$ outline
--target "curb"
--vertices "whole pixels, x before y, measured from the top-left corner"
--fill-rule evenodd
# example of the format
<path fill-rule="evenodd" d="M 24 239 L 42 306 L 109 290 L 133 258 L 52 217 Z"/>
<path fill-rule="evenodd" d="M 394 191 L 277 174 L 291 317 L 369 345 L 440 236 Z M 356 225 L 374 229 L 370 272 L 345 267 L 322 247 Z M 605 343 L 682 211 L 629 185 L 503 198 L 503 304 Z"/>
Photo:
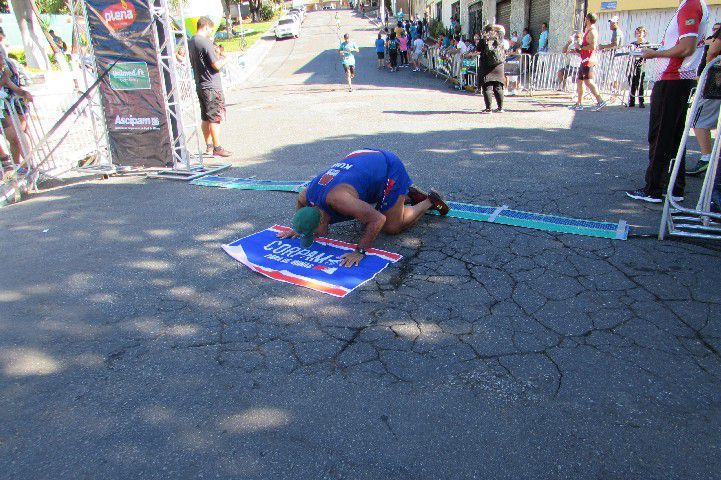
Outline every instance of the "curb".
<path fill-rule="evenodd" d="M 262 37 L 249 49 L 245 52 L 234 56 L 235 67 L 224 76 L 223 81 L 223 87 L 225 91 L 231 90 L 245 83 L 251 75 L 255 72 L 275 43 L 275 35 L 269 32 L 273 32 L 277 25 L 277 20 L 274 25 L 266 31 Z"/>

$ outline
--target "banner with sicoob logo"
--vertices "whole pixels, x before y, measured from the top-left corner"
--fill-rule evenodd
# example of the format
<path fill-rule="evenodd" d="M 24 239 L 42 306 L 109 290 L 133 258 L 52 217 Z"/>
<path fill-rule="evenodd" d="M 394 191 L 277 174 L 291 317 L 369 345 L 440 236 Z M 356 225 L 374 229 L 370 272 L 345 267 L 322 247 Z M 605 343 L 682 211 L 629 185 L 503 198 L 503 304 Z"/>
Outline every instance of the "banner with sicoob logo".
<path fill-rule="evenodd" d="M 166 113 L 166 104 L 157 57 L 154 36 L 155 29 L 151 27 L 152 18 L 147 0 L 86 0 L 88 23 L 98 73 L 102 72 L 114 65 L 100 87 L 113 162 L 123 165 L 160 167 L 172 162 L 171 148 Z"/>

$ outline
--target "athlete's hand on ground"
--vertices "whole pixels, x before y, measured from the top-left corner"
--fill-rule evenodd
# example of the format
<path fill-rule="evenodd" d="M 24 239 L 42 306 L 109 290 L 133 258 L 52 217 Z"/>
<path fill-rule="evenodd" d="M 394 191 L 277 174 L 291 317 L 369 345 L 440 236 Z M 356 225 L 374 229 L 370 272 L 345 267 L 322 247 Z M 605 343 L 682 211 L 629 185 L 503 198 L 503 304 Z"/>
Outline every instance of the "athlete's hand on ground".
<path fill-rule="evenodd" d="M 282 239 L 295 238 L 299 238 L 299 234 L 298 233 L 291 229 L 287 231 L 282 231 L 277 233 L 277 238 Z"/>
<path fill-rule="evenodd" d="M 365 255 L 361 253 L 355 252 L 344 254 L 339 258 L 341 258 L 340 265 L 345 267 L 349 267 L 358 266 Z"/>

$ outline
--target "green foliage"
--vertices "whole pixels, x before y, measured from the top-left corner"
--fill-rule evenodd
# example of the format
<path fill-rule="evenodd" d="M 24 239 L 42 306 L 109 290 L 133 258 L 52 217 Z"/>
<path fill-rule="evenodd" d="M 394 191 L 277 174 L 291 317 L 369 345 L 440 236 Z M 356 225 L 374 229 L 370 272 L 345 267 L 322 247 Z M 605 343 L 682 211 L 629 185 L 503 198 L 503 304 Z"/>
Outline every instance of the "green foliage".
<path fill-rule="evenodd" d="M 24 65 L 26 65 L 26 62 L 25 53 L 23 49 L 18 49 L 16 50 L 9 50 L 8 53 L 8 57 L 9 57 L 15 60 Z"/>
<path fill-rule="evenodd" d="M 45 14 L 65 14 L 69 12 L 66 2 L 63 0 L 35 0 L 35 3 L 40 13 Z"/>
<path fill-rule="evenodd" d="M 442 22 L 436 19 L 432 19 L 429 24 L 429 32 L 431 36 L 436 38 L 440 35 L 446 35 L 446 29 Z"/>
<path fill-rule="evenodd" d="M 268 4 L 263 4 L 260 9 L 260 20 L 264 22 L 270 21 L 273 17 L 275 14 L 275 9 L 272 5 Z"/>

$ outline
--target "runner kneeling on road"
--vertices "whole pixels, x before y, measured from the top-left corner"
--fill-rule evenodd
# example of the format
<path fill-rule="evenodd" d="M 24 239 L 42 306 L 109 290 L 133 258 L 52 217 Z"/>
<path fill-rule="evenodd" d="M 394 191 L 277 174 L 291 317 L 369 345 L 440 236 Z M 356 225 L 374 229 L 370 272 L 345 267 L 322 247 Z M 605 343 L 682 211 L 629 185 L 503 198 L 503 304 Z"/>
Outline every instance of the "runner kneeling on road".
<path fill-rule="evenodd" d="M 422 215 L 432 208 L 445 216 L 449 210 L 441 195 L 432 189 L 428 194 L 412 186 L 412 182 L 401 160 L 393 152 L 377 149 L 362 149 L 351 153 L 312 180 L 307 188 L 300 191 L 296 204 L 297 211 L 293 219 L 293 230 L 277 234 L 279 238 L 300 238 L 301 246 L 307 249 L 313 242 L 315 236 L 326 235 L 330 224 L 356 219 L 364 225 L 364 231 L 355 251 L 342 256 L 340 265 L 347 267 L 359 265 L 367 250 L 381 231 L 390 234 L 398 234 L 415 224 Z"/>

